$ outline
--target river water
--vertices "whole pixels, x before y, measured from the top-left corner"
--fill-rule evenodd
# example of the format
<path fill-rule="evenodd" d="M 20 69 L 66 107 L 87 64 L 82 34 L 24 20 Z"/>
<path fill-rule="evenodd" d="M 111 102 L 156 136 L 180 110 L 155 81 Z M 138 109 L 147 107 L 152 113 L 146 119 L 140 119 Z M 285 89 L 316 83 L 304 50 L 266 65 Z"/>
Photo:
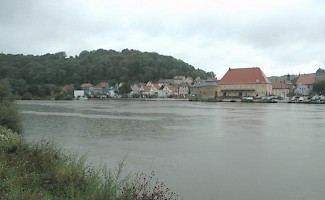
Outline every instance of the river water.
<path fill-rule="evenodd" d="M 212 199 L 229 200 L 297 200 L 301 199 L 316 200 L 325 200 L 325 105 L 287 104 L 217 103 L 188 102 L 184 101 L 139 101 L 103 100 L 101 101 L 20 101 L 19 105 L 21 109 L 23 125 L 23 136 L 30 141 L 37 141 L 43 139 L 53 140 L 64 148 L 82 154 L 87 154 L 89 163 L 96 166 L 106 163 L 110 167 L 114 168 L 118 161 L 125 159 L 127 171 L 149 173 L 154 170 L 158 178 L 186 200 Z"/>

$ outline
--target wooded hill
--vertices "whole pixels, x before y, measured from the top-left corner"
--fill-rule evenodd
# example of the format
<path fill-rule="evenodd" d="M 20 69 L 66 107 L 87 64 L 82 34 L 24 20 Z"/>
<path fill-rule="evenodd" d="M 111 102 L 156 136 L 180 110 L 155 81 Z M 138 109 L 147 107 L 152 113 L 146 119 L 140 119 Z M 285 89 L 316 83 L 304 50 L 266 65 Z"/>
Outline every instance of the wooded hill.
<path fill-rule="evenodd" d="M 88 82 L 95 84 L 101 81 L 107 81 L 111 84 L 122 82 L 138 82 L 157 81 L 160 79 L 167 79 L 179 75 L 206 78 L 213 76 L 214 72 L 207 72 L 197 69 L 181 60 L 168 56 L 161 55 L 153 52 L 142 52 L 135 50 L 126 49 L 121 51 L 99 49 L 92 51 L 83 51 L 77 56 L 68 58 L 65 52 L 60 52 L 53 54 L 47 54 L 39 56 L 29 55 L 24 55 L 0 54 L 0 79 L 7 79 L 18 95 L 23 95 L 28 92 L 35 96 L 43 96 L 49 94 L 49 89 L 43 88 L 44 91 L 34 91 L 41 86 L 51 84 L 57 86 L 72 84 L 77 88 L 83 83 Z M 37 94 L 39 93 L 47 93 L 45 94 Z"/>

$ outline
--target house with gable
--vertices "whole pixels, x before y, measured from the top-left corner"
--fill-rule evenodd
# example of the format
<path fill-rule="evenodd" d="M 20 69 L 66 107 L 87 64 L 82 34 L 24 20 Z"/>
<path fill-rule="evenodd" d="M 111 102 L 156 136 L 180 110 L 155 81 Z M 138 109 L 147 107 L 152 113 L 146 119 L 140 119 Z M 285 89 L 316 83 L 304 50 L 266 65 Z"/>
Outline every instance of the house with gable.
<path fill-rule="evenodd" d="M 93 86 L 93 92 L 94 96 L 96 94 L 106 94 L 109 90 L 109 84 L 106 82 L 102 82 L 98 83 L 94 88 Z"/>
<path fill-rule="evenodd" d="M 93 85 L 90 83 L 84 83 L 81 85 L 81 89 L 84 91 L 84 95 L 90 95 L 91 94 L 93 89 Z"/>
<path fill-rule="evenodd" d="M 156 83 L 149 81 L 147 84 L 143 85 L 141 89 L 143 88 L 143 91 L 141 91 L 142 95 L 140 96 L 150 97 L 148 96 L 153 97 L 157 97 L 160 89 L 162 85 L 160 83 Z"/>
<path fill-rule="evenodd" d="M 196 77 L 192 83 L 195 83 L 193 84 L 197 83 L 196 84 L 201 83 L 202 83 L 206 80 L 200 78 L 199 76 L 197 77 Z"/>
<path fill-rule="evenodd" d="M 173 83 L 176 84 L 182 84 L 185 80 L 185 76 L 174 76 L 173 79 Z"/>
<path fill-rule="evenodd" d="M 190 76 L 188 76 L 184 81 L 184 83 L 188 83 L 186 84 L 191 85 L 193 82 L 194 81 L 192 77 Z"/>
<path fill-rule="evenodd" d="M 272 94 L 276 96 L 289 97 L 293 89 L 293 83 L 289 80 L 273 80 L 271 81 L 272 87 Z"/>
<path fill-rule="evenodd" d="M 133 83 L 135 84 L 131 84 L 131 88 L 132 92 L 131 90 L 131 95 L 142 95 L 140 94 L 144 91 L 144 87 L 143 89 L 144 84 L 138 83 Z"/>
<path fill-rule="evenodd" d="M 165 85 L 162 90 L 166 96 L 167 97 L 174 96 L 178 96 L 178 86 L 171 84 L 169 85 Z"/>
<path fill-rule="evenodd" d="M 272 92 L 272 86 L 270 81 L 259 67 L 252 67 L 250 68 L 230 68 L 222 78 L 222 79 L 218 81 L 218 90 L 217 95 L 220 97 L 234 97 L 251 96 L 255 97 L 262 96 L 269 96 Z"/>
<path fill-rule="evenodd" d="M 190 88 L 188 83 L 181 83 L 183 84 L 179 84 L 178 87 L 178 95 L 184 97 L 188 95 L 190 90 L 189 88 Z"/>
<path fill-rule="evenodd" d="M 296 87 L 294 91 L 295 94 L 305 96 L 309 95 L 312 91 L 313 89 L 313 83 L 315 82 L 316 74 L 314 73 L 310 73 L 308 74 L 299 74 L 299 75 L 296 81 Z"/>

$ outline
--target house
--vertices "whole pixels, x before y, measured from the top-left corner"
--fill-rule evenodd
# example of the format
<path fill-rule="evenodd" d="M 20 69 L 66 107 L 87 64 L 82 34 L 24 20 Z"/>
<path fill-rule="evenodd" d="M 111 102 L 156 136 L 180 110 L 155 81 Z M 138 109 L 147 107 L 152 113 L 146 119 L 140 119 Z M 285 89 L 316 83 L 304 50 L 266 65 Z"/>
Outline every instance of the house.
<path fill-rule="evenodd" d="M 160 88 L 158 84 L 150 84 L 150 86 L 146 85 L 142 86 L 143 87 L 143 91 L 139 91 L 141 92 L 141 96 L 146 97 L 158 97 L 158 95 Z"/>
<path fill-rule="evenodd" d="M 102 93 L 107 93 L 110 88 L 110 85 L 106 82 L 101 82 L 97 84 L 96 87 L 97 88 L 102 88 Z"/>
<path fill-rule="evenodd" d="M 106 82 L 101 82 L 97 84 L 96 87 L 107 88 L 109 87 L 109 84 Z"/>
<path fill-rule="evenodd" d="M 158 83 L 163 85 L 172 84 L 173 83 L 173 79 L 160 79 L 158 82 Z"/>
<path fill-rule="evenodd" d="M 165 85 L 163 89 L 162 90 L 165 94 L 167 97 L 174 96 L 178 96 L 178 86 L 170 84 L 171 85 Z"/>
<path fill-rule="evenodd" d="M 295 94 L 305 96 L 310 94 L 310 92 L 314 89 L 312 88 L 314 81 L 315 83 L 316 74 L 314 73 L 311 73 L 307 74 L 299 74 L 299 75 L 296 81 L 296 87 L 294 91 Z"/>
<path fill-rule="evenodd" d="M 162 85 L 158 83 L 152 83 L 151 86 L 153 89 L 154 90 L 158 91 L 158 89 L 159 91 Z"/>
<path fill-rule="evenodd" d="M 198 78 L 197 76 L 193 82 L 194 84 L 197 83 L 202 83 L 206 80 L 200 78 L 198 75 Z"/>
<path fill-rule="evenodd" d="M 216 79 L 210 78 L 209 77 L 206 81 L 197 83 L 194 83 L 191 88 L 191 94 L 195 96 L 201 97 L 205 99 L 211 98 L 215 98 L 217 96 L 218 86 Z M 202 81 L 201 78 L 200 80 Z"/>
<path fill-rule="evenodd" d="M 193 82 L 194 81 L 192 77 L 190 76 L 188 77 L 184 80 L 184 83 L 188 83 L 186 84 L 191 85 Z"/>
<path fill-rule="evenodd" d="M 295 88 L 294 93 L 297 95 L 304 96 L 308 96 L 312 90 L 306 85 L 302 84 L 299 85 Z"/>
<path fill-rule="evenodd" d="M 143 84 L 137 83 L 133 84 L 131 84 L 131 88 L 132 92 L 131 90 L 131 95 L 140 95 L 142 94 L 140 93 L 144 91 L 143 86 Z"/>
<path fill-rule="evenodd" d="M 178 85 L 179 84 L 185 83 L 184 82 L 186 78 L 184 77 L 186 76 L 174 76 L 173 79 L 173 83 Z"/>
<path fill-rule="evenodd" d="M 276 96 L 289 97 L 292 91 L 293 87 L 293 83 L 289 80 L 273 80 L 271 81 L 272 87 L 272 94 Z"/>
<path fill-rule="evenodd" d="M 251 68 L 230 68 L 222 78 L 222 79 L 218 81 L 218 91 L 217 95 L 220 97 L 234 97 L 251 96 L 255 97 L 260 96 L 267 96 L 272 94 L 272 87 L 271 83 L 259 67 L 253 67 Z"/>
<path fill-rule="evenodd" d="M 79 99 L 85 96 L 84 90 L 74 90 L 74 99 Z"/>
<path fill-rule="evenodd" d="M 172 93 L 172 88 L 171 90 L 168 86 L 167 88 L 168 85 L 163 85 L 165 86 L 161 86 L 163 87 L 159 90 L 158 95 L 159 98 L 165 98 L 170 97 Z"/>
<path fill-rule="evenodd" d="M 178 95 L 184 97 L 188 95 L 189 93 L 189 84 L 185 83 L 181 83 L 183 84 L 178 85 Z"/>
<path fill-rule="evenodd" d="M 91 93 L 93 89 L 93 85 L 90 83 L 84 83 L 81 85 L 81 89 L 84 90 L 84 94 L 86 95 L 91 94 Z"/>

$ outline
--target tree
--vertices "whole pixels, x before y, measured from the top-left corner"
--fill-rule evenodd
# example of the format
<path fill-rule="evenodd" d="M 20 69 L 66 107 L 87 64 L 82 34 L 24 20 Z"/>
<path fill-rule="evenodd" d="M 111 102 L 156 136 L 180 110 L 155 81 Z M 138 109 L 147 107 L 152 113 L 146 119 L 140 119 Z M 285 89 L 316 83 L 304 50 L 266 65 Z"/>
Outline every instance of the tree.
<path fill-rule="evenodd" d="M 119 94 L 123 94 L 121 95 L 125 96 L 131 92 L 132 91 L 131 87 L 129 83 L 125 83 L 120 87 L 119 88 Z"/>
<path fill-rule="evenodd" d="M 14 101 L 9 82 L 5 80 L 0 80 L 0 126 L 3 126 L 13 130 L 14 131 L 18 133 L 22 132 L 21 131 L 20 119 L 19 117 L 18 110 L 15 104 L 14 105 Z"/>
<path fill-rule="evenodd" d="M 314 82 L 313 87 L 313 91 L 321 95 L 324 95 L 325 93 L 325 80 L 321 80 Z"/>

